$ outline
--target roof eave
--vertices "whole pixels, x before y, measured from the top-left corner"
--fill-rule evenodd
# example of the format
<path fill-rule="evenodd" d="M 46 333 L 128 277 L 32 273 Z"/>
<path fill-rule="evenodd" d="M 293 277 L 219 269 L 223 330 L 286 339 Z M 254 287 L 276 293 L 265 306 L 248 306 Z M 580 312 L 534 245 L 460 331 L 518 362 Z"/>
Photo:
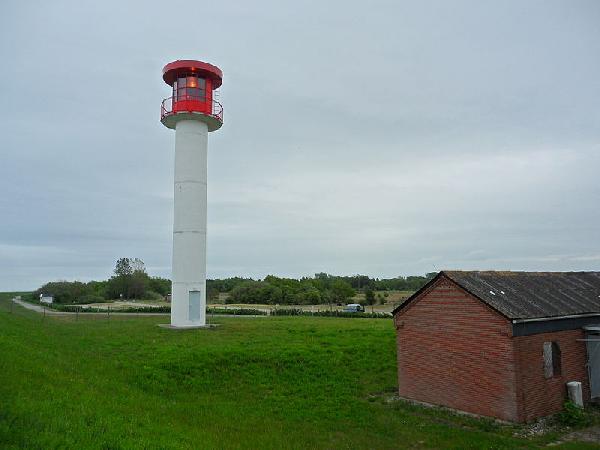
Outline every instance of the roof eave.
<path fill-rule="evenodd" d="M 396 313 L 400 311 L 410 304 L 414 299 L 421 295 L 421 293 L 425 291 L 441 277 L 445 273 L 441 270 L 437 275 L 428 282 L 404 301 L 404 302 L 396 307 L 392 312 L 392 316 L 396 316 Z"/>
<path fill-rule="evenodd" d="M 580 318 L 600 316 L 600 313 L 581 313 L 583 314 L 578 314 L 558 316 L 551 316 L 535 318 L 518 318 L 512 319 L 512 323 L 522 323 L 535 322 L 548 321 L 568 319 Z"/>
<path fill-rule="evenodd" d="M 394 316 L 411 303 L 414 299 L 418 297 L 440 278 L 443 277 L 451 282 L 456 286 L 467 293 L 480 301 L 485 305 L 506 319 L 511 321 L 516 318 L 511 317 L 473 292 L 468 289 L 450 276 L 446 271 L 440 271 L 436 276 L 425 285 L 392 311 L 392 316 Z"/>

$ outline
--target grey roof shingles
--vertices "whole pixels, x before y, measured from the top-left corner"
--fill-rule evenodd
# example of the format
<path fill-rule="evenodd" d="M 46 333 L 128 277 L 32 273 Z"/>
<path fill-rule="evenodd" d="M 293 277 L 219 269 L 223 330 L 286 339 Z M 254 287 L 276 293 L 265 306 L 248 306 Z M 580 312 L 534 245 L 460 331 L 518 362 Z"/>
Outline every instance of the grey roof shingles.
<path fill-rule="evenodd" d="M 524 319 L 545 318 L 596 313 L 600 313 L 600 272 L 523 272 L 501 271 L 443 271 L 436 277 L 445 276 L 482 301 L 509 319 Z M 410 302 L 419 293 L 415 295 L 397 308 L 394 313 Z"/>

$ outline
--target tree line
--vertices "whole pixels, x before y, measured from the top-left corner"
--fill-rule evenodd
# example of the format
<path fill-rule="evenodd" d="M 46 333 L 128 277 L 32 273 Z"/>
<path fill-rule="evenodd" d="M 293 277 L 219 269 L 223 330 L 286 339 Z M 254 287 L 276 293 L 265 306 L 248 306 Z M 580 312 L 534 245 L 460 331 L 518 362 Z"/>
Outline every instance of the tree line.
<path fill-rule="evenodd" d="M 53 296 L 55 303 L 64 304 L 79 304 L 100 303 L 108 300 L 123 299 L 129 300 L 134 299 L 161 300 L 171 291 L 171 280 L 159 277 L 151 277 L 147 274 L 145 266 L 142 260 L 137 258 L 121 258 L 117 260 L 113 274 L 108 280 L 84 282 L 74 281 L 57 281 L 44 284 L 32 294 L 34 299 L 38 299 L 41 294 Z"/>
<path fill-rule="evenodd" d="M 311 277 L 303 277 L 298 279 L 281 277 L 270 275 L 262 279 L 235 277 L 207 280 L 207 298 L 209 302 L 216 302 L 221 294 L 228 294 L 225 299 L 226 303 L 289 305 L 328 304 L 343 304 L 358 293 L 364 293 L 365 299 L 363 303 L 371 305 L 378 301 L 374 291 L 416 291 L 436 275 L 430 272 L 424 276 L 411 276 L 386 279 L 372 278 L 366 275 L 338 276 L 325 273 L 318 273 Z M 122 299 L 138 299 L 157 300 L 165 298 L 171 289 L 171 281 L 165 278 L 148 276 L 143 260 L 136 258 L 119 258 L 116 263 L 113 274 L 108 280 L 84 282 L 74 281 L 60 281 L 47 283 L 33 293 L 33 298 L 39 298 L 40 294 L 53 295 L 55 303 L 66 304 L 98 303 L 109 300 Z"/>
<path fill-rule="evenodd" d="M 364 275 L 342 276 L 337 276 L 324 273 L 318 273 L 311 277 L 303 277 L 299 279 L 283 278 L 270 275 L 261 280 L 237 277 L 224 279 L 207 280 L 207 291 L 209 300 L 215 301 L 221 292 L 230 294 L 224 302 L 229 303 L 268 304 L 337 304 L 346 302 L 358 292 L 365 293 L 365 303 L 372 306 L 376 300 L 375 291 L 389 291 L 393 290 L 408 291 L 416 291 L 434 277 L 437 273 L 429 273 L 424 276 L 397 277 L 390 279 L 384 279 L 372 278 Z"/>

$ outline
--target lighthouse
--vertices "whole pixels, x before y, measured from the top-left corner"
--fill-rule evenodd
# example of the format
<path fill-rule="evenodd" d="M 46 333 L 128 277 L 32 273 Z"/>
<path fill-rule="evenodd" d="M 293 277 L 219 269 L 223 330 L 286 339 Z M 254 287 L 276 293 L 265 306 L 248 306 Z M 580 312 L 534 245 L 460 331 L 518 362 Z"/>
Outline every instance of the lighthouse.
<path fill-rule="evenodd" d="M 163 79 L 172 89 L 172 95 L 161 103 L 161 121 L 164 126 L 175 130 L 174 187 L 174 207 L 172 272 L 171 326 L 178 328 L 202 327 L 206 325 L 206 239 L 207 217 L 207 163 L 208 133 L 219 129 L 223 122 L 223 112 L 216 89 L 222 85 L 222 71 L 216 66 L 196 60 L 177 60 L 166 65 L 163 69 Z"/>

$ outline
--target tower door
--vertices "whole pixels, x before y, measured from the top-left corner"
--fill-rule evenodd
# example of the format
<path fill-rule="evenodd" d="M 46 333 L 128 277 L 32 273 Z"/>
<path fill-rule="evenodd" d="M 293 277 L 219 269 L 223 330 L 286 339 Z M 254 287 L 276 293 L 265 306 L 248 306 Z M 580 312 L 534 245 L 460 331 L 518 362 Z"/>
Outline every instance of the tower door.
<path fill-rule="evenodd" d="M 586 340 L 585 338 L 588 358 L 588 371 L 589 377 L 591 398 L 600 398 L 600 331 L 596 325 L 596 327 L 587 327 Z"/>
<path fill-rule="evenodd" d="M 188 320 L 193 322 L 200 321 L 200 314 L 201 292 L 199 291 L 189 291 L 189 311 Z"/>

